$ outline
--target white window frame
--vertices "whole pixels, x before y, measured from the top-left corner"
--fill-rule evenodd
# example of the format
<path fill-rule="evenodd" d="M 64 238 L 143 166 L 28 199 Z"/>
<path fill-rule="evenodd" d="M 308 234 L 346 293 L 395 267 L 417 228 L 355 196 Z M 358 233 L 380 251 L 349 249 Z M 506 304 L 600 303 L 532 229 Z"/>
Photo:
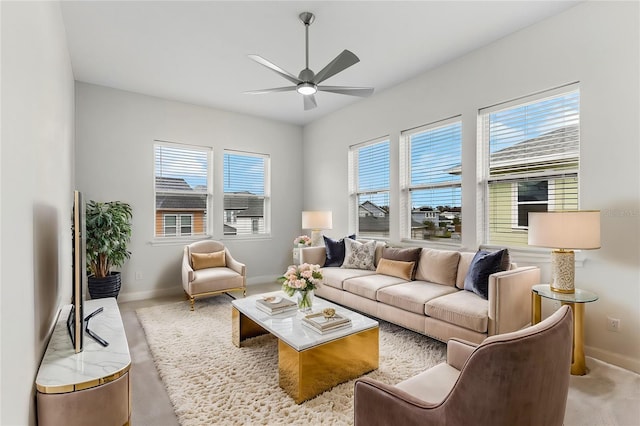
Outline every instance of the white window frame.
<path fill-rule="evenodd" d="M 385 187 L 375 188 L 360 192 L 358 179 L 359 173 L 359 162 L 358 153 L 360 149 L 378 144 L 387 143 L 389 151 L 389 176 L 391 173 L 391 140 L 388 135 L 350 146 L 348 152 L 349 174 L 348 178 L 349 196 L 350 200 L 349 205 L 349 225 L 351 232 L 355 234 L 359 238 L 375 238 L 381 240 L 390 240 L 391 222 L 394 212 L 388 211 L 389 221 L 389 228 L 387 231 L 388 235 L 370 233 L 366 235 L 361 235 L 359 228 L 359 198 L 363 196 L 386 193 L 389 200 L 391 195 L 391 176 L 390 176 L 389 186 Z"/>
<path fill-rule="evenodd" d="M 529 204 L 547 204 L 547 212 L 553 205 L 555 190 L 555 179 L 538 179 L 547 182 L 547 197 L 546 201 L 521 202 L 518 200 L 519 196 L 519 182 L 512 183 L 513 204 L 512 215 L 512 228 L 520 230 L 528 230 L 528 226 L 523 226 L 519 224 L 519 206 Z"/>
<path fill-rule="evenodd" d="M 153 170 L 153 210 L 154 214 L 153 227 L 154 243 L 162 244 L 169 243 L 178 243 L 194 241 L 212 237 L 213 233 L 213 225 L 211 220 L 213 203 L 213 148 L 204 146 L 186 144 L 161 140 L 154 140 L 153 149 L 153 159 L 154 165 Z M 205 229 L 203 233 L 194 234 L 194 215 L 191 215 L 191 234 L 187 235 L 180 235 L 178 220 L 176 223 L 176 235 L 157 235 L 156 223 L 158 211 L 156 202 L 157 192 L 157 175 L 156 152 L 158 147 L 164 147 L 176 150 L 194 151 L 204 153 L 206 157 L 206 190 L 199 189 L 196 193 L 206 195 L 205 210 L 203 214 L 203 225 Z M 182 215 L 174 210 L 167 210 L 167 213 L 160 213 L 163 215 L 162 224 L 163 234 L 165 227 L 165 222 L 164 218 L 165 214 L 177 216 Z M 184 191 L 169 191 L 165 190 L 164 193 L 184 194 Z"/>
<path fill-rule="evenodd" d="M 167 236 L 166 232 L 167 226 L 166 221 L 168 217 L 174 217 L 176 222 L 172 227 L 176 228 L 176 233 L 168 236 L 171 237 L 177 237 L 192 236 L 193 234 L 194 214 L 169 213 L 163 213 L 163 235 Z M 182 233 L 182 217 L 190 217 L 190 227 L 191 231 L 189 233 L 185 234 Z"/>
<path fill-rule="evenodd" d="M 412 136 L 450 126 L 459 123 L 461 132 L 460 141 L 460 156 L 459 163 L 462 170 L 462 116 L 458 115 L 446 119 L 440 120 L 421 126 L 405 130 L 401 132 L 400 143 L 400 216 L 400 227 L 401 237 L 403 241 L 415 243 L 417 242 L 431 244 L 461 246 L 461 239 L 449 240 L 445 239 L 435 240 L 417 240 L 412 238 L 411 230 L 412 212 L 412 191 L 457 187 L 461 188 L 461 198 L 462 196 L 462 171 L 461 172 L 461 180 L 411 185 L 411 140 Z"/>
<path fill-rule="evenodd" d="M 231 224 L 226 220 L 228 215 L 224 208 L 224 197 L 233 196 L 229 193 L 224 192 L 225 181 L 226 177 L 222 177 L 223 197 L 223 203 L 222 207 L 223 211 L 222 217 L 223 223 L 223 239 L 253 239 L 266 238 L 271 236 L 271 191 L 270 187 L 271 177 L 271 162 L 270 155 L 261 153 L 243 151 L 228 149 L 223 150 L 223 165 L 225 155 L 230 155 L 251 157 L 262 158 L 264 167 L 263 175 L 264 195 L 242 195 L 249 197 L 260 199 L 263 201 L 263 232 L 255 232 L 254 218 L 252 218 L 249 224 L 248 232 L 234 235 L 224 233 L 224 224 Z M 237 224 L 238 220 L 237 215 L 232 211 L 230 216 L 235 220 L 231 223 Z M 224 165 L 222 168 L 224 174 Z"/>
<path fill-rule="evenodd" d="M 580 162 L 579 158 L 580 142 L 580 101 L 578 101 L 577 125 L 578 131 L 578 144 L 577 165 L 573 168 L 555 171 L 531 171 L 527 173 L 507 174 L 501 177 L 490 177 L 490 145 L 488 129 L 490 114 L 526 105 L 539 103 L 545 100 L 577 92 L 580 97 L 580 88 L 579 83 L 574 83 L 548 90 L 489 107 L 480 109 L 478 115 L 479 131 L 478 156 L 479 174 L 479 194 L 478 205 L 481 206 L 479 218 L 479 234 L 481 238 L 481 245 L 489 247 L 495 246 L 516 248 L 520 250 L 531 250 L 526 245 L 512 244 L 490 240 L 491 229 L 489 207 L 490 200 L 489 187 L 491 183 L 511 183 L 511 226 L 514 233 L 524 234 L 528 233 L 528 227 L 518 225 L 518 183 L 525 180 L 536 181 L 546 180 L 548 184 L 548 194 L 547 203 L 551 212 L 556 202 L 557 179 L 576 178 L 579 191 L 580 177 Z M 579 206 L 580 198 L 578 191 L 576 205 Z"/>

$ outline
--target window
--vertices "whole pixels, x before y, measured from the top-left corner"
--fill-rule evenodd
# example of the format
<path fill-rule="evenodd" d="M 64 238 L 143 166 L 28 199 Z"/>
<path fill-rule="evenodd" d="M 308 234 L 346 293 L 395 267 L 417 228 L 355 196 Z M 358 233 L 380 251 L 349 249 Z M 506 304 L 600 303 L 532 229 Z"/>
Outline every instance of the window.
<path fill-rule="evenodd" d="M 579 135 L 579 108 L 580 94 L 576 84 L 526 98 L 480 110 L 484 156 L 483 178 L 484 192 L 484 240 L 486 244 L 517 246 L 527 245 L 528 213 L 578 209 Z"/>
<path fill-rule="evenodd" d="M 351 147 L 349 152 L 350 160 L 350 192 L 353 216 L 355 221 L 357 237 L 376 237 L 389 238 L 389 198 L 390 176 L 389 139 L 383 139 L 356 145 Z"/>
<path fill-rule="evenodd" d="M 435 240 L 445 242 L 460 243 L 462 226 L 461 217 L 461 192 L 462 172 L 461 167 L 462 125 L 460 119 L 458 117 L 402 132 L 401 159 L 401 170 L 405 171 L 403 178 L 401 197 L 401 205 L 403 210 L 401 228 L 403 237 L 415 240 Z"/>
<path fill-rule="evenodd" d="M 512 215 L 517 219 L 513 226 L 525 228 L 528 226 L 528 212 L 545 212 L 549 210 L 548 206 L 549 202 L 549 181 L 544 180 L 521 181 L 514 185 L 517 190 L 517 214 Z"/>
<path fill-rule="evenodd" d="M 207 218 L 212 192 L 210 179 L 211 149 L 157 141 L 154 146 L 155 168 L 155 180 L 154 184 L 155 202 L 155 237 L 176 237 L 208 235 Z"/>
<path fill-rule="evenodd" d="M 189 214 L 164 214 L 164 236 L 188 236 L 192 235 L 192 231 L 193 215 Z"/>
<path fill-rule="evenodd" d="M 269 233 L 268 211 L 269 201 L 269 187 L 268 183 L 269 169 L 269 156 L 265 155 L 232 151 L 225 151 L 223 165 L 224 185 L 224 235 L 230 236 L 234 235 L 239 236 L 264 235 Z"/>

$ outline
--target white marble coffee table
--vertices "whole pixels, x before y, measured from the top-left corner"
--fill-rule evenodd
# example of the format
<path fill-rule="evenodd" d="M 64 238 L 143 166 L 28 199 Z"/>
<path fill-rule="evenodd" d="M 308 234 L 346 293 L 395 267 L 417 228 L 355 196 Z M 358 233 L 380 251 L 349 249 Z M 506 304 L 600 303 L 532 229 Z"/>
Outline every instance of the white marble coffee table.
<path fill-rule="evenodd" d="M 379 360 L 379 333 L 378 322 L 348 309 L 316 297 L 313 303 L 313 311 L 318 312 L 325 308 L 334 308 L 337 313 L 351 318 L 352 326 L 325 334 L 321 334 L 303 325 L 301 321 L 306 314 L 297 311 L 275 315 L 270 315 L 256 308 L 256 299 L 270 295 L 288 298 L 284 292 L 280 291 L 237 299 L 232 302 L 232 336 L 234 345 L 240 347 L 243 340 L 263 334 L 270 333 L 278 338 L 279 374 L 279 384 L 298 404 L 314 397 L 340 383 L 359 377 L 368 372 L 378 368 Z"/>

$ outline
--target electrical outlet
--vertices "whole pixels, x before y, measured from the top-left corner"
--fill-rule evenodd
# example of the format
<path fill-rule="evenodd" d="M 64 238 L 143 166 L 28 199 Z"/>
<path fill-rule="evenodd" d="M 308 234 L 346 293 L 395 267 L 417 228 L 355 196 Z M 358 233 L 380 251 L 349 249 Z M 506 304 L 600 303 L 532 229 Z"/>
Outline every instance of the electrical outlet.
<path fill-rule="evenodd" d="M 142 272 L 138 271 L 136 272 L 135 273 L 135 279 L 138 280 L 142 280 L 143 278 Z"/>
<path fill-rule="evenodd" d="M 615 318 L 607 317 L 607 330 L 609 331 L 618 332 L 620 328 L 620 319 Z"/>

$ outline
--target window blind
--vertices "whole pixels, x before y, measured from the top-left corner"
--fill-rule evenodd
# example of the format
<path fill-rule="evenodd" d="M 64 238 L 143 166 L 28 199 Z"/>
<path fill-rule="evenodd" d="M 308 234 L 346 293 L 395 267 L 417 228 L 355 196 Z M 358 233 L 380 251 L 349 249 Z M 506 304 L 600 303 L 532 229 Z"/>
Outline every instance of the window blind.
<path fill-rule="evenodd" d="M 224 209 L 223 222 L 225 235 L 243 235 L 248 236 L 268 233 L 268 224 L 267 219 L 268 201 L 267 174 L 269 157 L 261 154 L 245 153 L 230 151 L 225 151 L 223 162 Z"/>
<path fill-rule="evenodd" d="M 352 167 L 355 173 L 350 173 L 356 180 L 349 186 L 353 188 L 352 196 L 355 206 L 354 212 L 356 219 L 358 237 L 389 237 L 389 206 L 390 166 L 389 150 L 390 144 L 388 139 L 371 142 L 357 145 L 352 148 L 352 156 L 354 163 Z"/>
<path fill-rule="evenodd" d="M 211 149 L 163 142 L 157 141 L 154 145 L 155 174 L 154 191 L 156 208 L 155 213 L 155 237 L 166 237 L 208 234 L 206 220 L 210 197 L 212 192 L 209 178 Z M 187 226 L 175 226 L 176 217 L 190 217 L 191 223 Z"/>
<path fill-rule="evenodd" d="M 575 85 L 563 89 L 560 93 L 542 94 L 510 104 L 506 107 L 497 106 L 481 111 L 483 139 L 485 150 L 485 241 L 489 244 L 520 246 L 527 245 L 528 212 L 575 210 L 579 208 L 578 180 L 580 143 L 579 130 L 579 111 L 580 95 Z"/>
<path fill-rule="evenodd" d="M 461 192 L 462 172 L 461 168 L 462 124 L 458 117 L 402 132 L 403 148 L 408 154 L 405 183 L 402 199 L 403 216 L 410 218 L 403 228 L 403 237 L 413 239 L 437 239 L 441 241 L 459 243 L 461 236 Z"/>

